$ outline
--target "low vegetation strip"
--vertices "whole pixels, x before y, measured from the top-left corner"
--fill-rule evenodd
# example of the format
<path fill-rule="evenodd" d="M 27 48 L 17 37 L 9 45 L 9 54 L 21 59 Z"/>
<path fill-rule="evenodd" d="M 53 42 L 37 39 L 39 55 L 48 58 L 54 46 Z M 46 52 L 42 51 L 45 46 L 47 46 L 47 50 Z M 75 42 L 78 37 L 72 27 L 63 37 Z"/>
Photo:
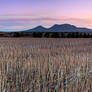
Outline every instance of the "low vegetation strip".
<path fill-rule="evenodd" d="M 0 37 L 30 37 L 33 38 L 31 37 L 38 38 L 92 38 L 92 32 L 1 32 L 0 35 Z"/>
<path fill-rule="evenodd" d="M 92 40 L 90 39 L 52 39 L 42 38 L 44 39 L 36 38 L 11 38 L 1 38 L 0 41 L 0 92 L 91 92 L 92 90 L 92 44 Z"/>

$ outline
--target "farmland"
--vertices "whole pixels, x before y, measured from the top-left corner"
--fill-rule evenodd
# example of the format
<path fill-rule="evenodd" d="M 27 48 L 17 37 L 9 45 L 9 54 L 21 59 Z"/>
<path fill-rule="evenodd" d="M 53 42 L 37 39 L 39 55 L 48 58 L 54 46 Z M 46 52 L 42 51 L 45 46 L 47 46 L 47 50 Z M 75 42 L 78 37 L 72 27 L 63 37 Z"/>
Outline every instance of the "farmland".
<path fill-rule="evenodd" d="M 59 39 L 55 38 L 0 38 L 0 92 L 92 92 L 92 39 L 84 39 L 80 38 L 76 39 L 60 38 Z"/>

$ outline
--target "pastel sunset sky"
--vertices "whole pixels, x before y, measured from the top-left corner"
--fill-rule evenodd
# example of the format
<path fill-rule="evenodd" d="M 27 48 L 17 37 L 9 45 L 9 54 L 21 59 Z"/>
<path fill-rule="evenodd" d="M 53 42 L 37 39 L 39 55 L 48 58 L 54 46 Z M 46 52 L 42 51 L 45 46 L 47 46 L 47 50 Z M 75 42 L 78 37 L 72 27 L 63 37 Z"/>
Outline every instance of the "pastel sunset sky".
<path fill-rule="evenodd" d="M 45 27 L 49 27 L 53 25 L 54 24 L 62 24 L 67 23 L 82 27 L 85 27 L 92 28 L 92 0 L 0 0 L 0 31 L 15 31 L 29 29 L 39 25 L 41 25 Z"/>

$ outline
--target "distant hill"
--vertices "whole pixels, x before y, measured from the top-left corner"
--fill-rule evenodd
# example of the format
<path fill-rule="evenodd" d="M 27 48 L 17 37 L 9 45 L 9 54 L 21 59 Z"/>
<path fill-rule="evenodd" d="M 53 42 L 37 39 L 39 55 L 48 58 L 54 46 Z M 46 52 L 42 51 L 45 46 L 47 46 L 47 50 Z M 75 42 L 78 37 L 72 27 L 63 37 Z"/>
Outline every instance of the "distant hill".
<path fill-rule="evenodd" d="M 62 25 L 54 24 L 56 25 L 51 26 L 53 27 L 47 28 L 40 26 L 33 28 L 34 29 L 25 30 L 25 32 L 86 32 L 90 33 L 91 32 L 92 34 L 92 29 L 84 28 L 77 27 L 73 25 L 67 24 L 60 24 Z"/>
<path fill-rule="evenodd" d="M 43 32 L 47 31 L 47 29 L 41 26 L 38 26 L 32 29 L 26 30 L 28 32 Z"/>
<path fill-rule="evenodd" d="M 15 32 L 11 31 L 13 32 L 0 32 L 0 37 L 32 37 L 37 38 L 35 37 L 40 38 L 92 38 L 92 29 L 84 28 L 77 27 L 73 25 L 68 24 L 64 24 L 60 25 L 56 24 L 51 27 L 49 28 L 46 28 L 42 26 L 38 26 L 32 29 L 21 31 Z"/>

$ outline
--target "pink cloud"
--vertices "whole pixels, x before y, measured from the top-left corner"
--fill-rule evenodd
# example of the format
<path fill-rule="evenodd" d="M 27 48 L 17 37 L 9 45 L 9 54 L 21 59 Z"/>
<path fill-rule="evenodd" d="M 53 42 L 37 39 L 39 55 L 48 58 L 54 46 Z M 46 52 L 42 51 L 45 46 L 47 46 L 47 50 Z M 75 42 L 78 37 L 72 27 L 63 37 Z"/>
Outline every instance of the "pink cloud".
<path fill-rule="evenodd" d="M 20 30 L 29 29 L 39 25 L 42 25 L 46 27 L 49 27 L 55 24 L 62 24 L 67 23 L 72 24 L 78 26 L 92 28 L 92 19 L 90 18 L 91 19 L 87 18 L 79 18 L 73 17 L 75 18 L 67 17 L 54 17 L 56 18 L 48 17 L 29 17 L 25 16 L 21 18 L 17 16 L 18 17 L 12 18 L 14 17 L 9 18 L 11 17 L 6 17 L 5 19 L 0 17 L 0 31 L 1 29 L 4 30 Z"/>

